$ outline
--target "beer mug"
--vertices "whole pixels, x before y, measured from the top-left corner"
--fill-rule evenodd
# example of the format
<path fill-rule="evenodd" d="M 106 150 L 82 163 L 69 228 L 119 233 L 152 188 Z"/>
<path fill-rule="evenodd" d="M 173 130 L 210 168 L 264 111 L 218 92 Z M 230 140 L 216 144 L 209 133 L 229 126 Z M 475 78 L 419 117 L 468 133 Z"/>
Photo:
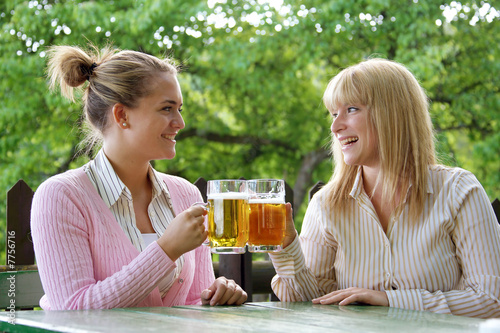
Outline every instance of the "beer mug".
<path fill-rule="evenodd" d="M 275 252 L 281 250 L 285 233 L 286 219 L 285 192 L 284 181 L 275 179 L 256 179 L 247 181 L 249 200 L 249 233 L 248 248 L 250 252 Z"/>
<path fill-rule="evenodd" d="M 248 240 L 248 200 L 247 185 L 245 180 L 210 180 L 207 184 L 207 198 L 208 204 L 204 206 L 208 209 L 208 241 L 204 244 L 211 246 L 211 253 L 224 254 L 238 254 L 246 252 L 246 244 Z"/>

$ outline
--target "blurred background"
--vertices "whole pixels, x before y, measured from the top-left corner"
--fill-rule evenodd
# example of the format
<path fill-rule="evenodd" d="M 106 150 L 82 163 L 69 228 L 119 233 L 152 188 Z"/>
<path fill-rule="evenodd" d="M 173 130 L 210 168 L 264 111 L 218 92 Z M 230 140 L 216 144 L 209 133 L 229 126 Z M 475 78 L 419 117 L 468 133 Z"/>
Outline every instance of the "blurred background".
<path fill-rule="evenodd" d="M 184 68 L 179 77 L 184 99 L 183 115 L 187 127 L 178 134 L 176 159 L 153 162 L 158 171 L 181 176 L 193 182 L 200 176 L 206 179 L 239 178 L 283 178 L 293 189 L 296 226 L 299 230 L 308 200 L 307 191 L 318 181 L 327 182 L 332 172 L 332 162 L 328 152 L 331 120 L 321 100 L 328 81 L 343 68 L 370 57 L 381 57 L 402 62 L 415 74 L 430 97 L 439 155 L 442 163 L 467 169 L 473 172 L 485 188 L 491 201 L 500 195 L 500 4 L 494 1 L 378 0 L 306 0 L 129 0 L 101 1 L 57 0 L 23 1 L 3 0 L 0 5 L 0 261 L 5 262 L 6 192 L 21 178 L 34 190 L 48 177 L 86 163 L 93 156 L 77 154 L 81 139 L 81 104 L 70 104 L 57 93 L 49 93 L 45 75 L 47 46 L 56 45 L 77 45 L 85 48 L 90 41 L 100 47 L 109 44 L 121 49 L 137 50 L 158 56 L 173 56 Z"/>

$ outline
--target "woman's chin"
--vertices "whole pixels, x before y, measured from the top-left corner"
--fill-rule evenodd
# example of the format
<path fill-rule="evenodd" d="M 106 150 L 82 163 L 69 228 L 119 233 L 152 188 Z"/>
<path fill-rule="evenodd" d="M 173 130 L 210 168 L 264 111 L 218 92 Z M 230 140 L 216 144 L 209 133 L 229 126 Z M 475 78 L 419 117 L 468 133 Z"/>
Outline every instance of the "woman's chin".
<path fill-rule="evenodd" d="M 153 159 L 154 160 L 170 160 L 174 158 L 175 158 L 176 154 L 175 151 L 173 152 L 165 153 L 161 155 L 160 155 Z"/>

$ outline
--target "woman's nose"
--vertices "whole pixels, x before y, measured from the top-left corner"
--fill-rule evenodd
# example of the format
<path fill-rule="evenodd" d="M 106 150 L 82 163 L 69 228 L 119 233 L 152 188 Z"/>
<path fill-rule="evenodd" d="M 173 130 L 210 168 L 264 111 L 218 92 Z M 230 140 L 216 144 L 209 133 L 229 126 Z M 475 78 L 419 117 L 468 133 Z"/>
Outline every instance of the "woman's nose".
<path fill-rule="evenodd" d="M 336 133 L 341 130 L 345 128 L 344 118 L 342 114 L 339 113 L 332 121 L 331 130 L 332 133 Z"/>
<path fill-rule="evenodd" d="M 172 125 L 177 128 L 182 129 L 185 127 L 185 123 L 183 119 L 182 114 L 179 112 L 177 112 L 176 118 L 172 120 L 173 124 Z"/>

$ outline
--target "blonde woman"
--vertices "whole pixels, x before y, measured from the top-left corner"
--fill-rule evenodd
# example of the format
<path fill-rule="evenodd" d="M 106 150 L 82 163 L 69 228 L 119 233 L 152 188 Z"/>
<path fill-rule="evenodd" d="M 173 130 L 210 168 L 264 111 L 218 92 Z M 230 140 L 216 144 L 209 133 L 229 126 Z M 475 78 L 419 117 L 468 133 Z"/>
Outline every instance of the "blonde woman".
<path fill-rule="evenodd" d="M 289 213 L 284 251 L 271 255 L 277 273 L 272 282 L 273 290 L 282 301 L 311 301 L 315 303 L 348 305 L 355 302 L 368 304 L 487 318 L 500 316 L 500 229 L 486 193 L 473 174 L 462 169 L 438 165 L 435 157 L 433 129 L 428 110 L 428 99 L 416 79 L 402 64 L 382 59 L 371 59 L 345 69 L 331 80 L 324 94 L 323 100 L 332 117 L 332 143 L 335 167 L 331 180 L 311 200 L 304 219 L 301 234 L 298 238 Z"/>
<path fill-rule="evenodd" d="M 64 96 L 74 100 L 74 90 L 84 87 L 83 104 L 86 119 L 97 135 L 89 141 L 102 140 L 102 148 L 93 160 L 81 167 L 50 178 L 37 189 L 33 202 L 31 223 L 36 258 L 45 295 L 40 302 L 41 308 L 54 310 L 129 307 L 166 306 L 189 304 L 242 304 L 248 296 L 234 281 L 221 277 L 215 280 L 209 248 L 201 245 L 207 235 L 204 225 L 204 208 L 191 205 L 202 200 L 201 194 L 196 187 L 184 179 L 158 172 L 150 164 L 151 160 L 175 158 L 176 134 L 186 126 L 181 115 L 183 102 L 181 90 L 177 78 L 177 69 L 170 59 L 162 60 L 140 52 L 106 49 L 101 52 L 95 49 L 89 53 L 77 47 L 57 46 L 50 49 L 48 71 L 52 89 L 59 87 Z"/>

